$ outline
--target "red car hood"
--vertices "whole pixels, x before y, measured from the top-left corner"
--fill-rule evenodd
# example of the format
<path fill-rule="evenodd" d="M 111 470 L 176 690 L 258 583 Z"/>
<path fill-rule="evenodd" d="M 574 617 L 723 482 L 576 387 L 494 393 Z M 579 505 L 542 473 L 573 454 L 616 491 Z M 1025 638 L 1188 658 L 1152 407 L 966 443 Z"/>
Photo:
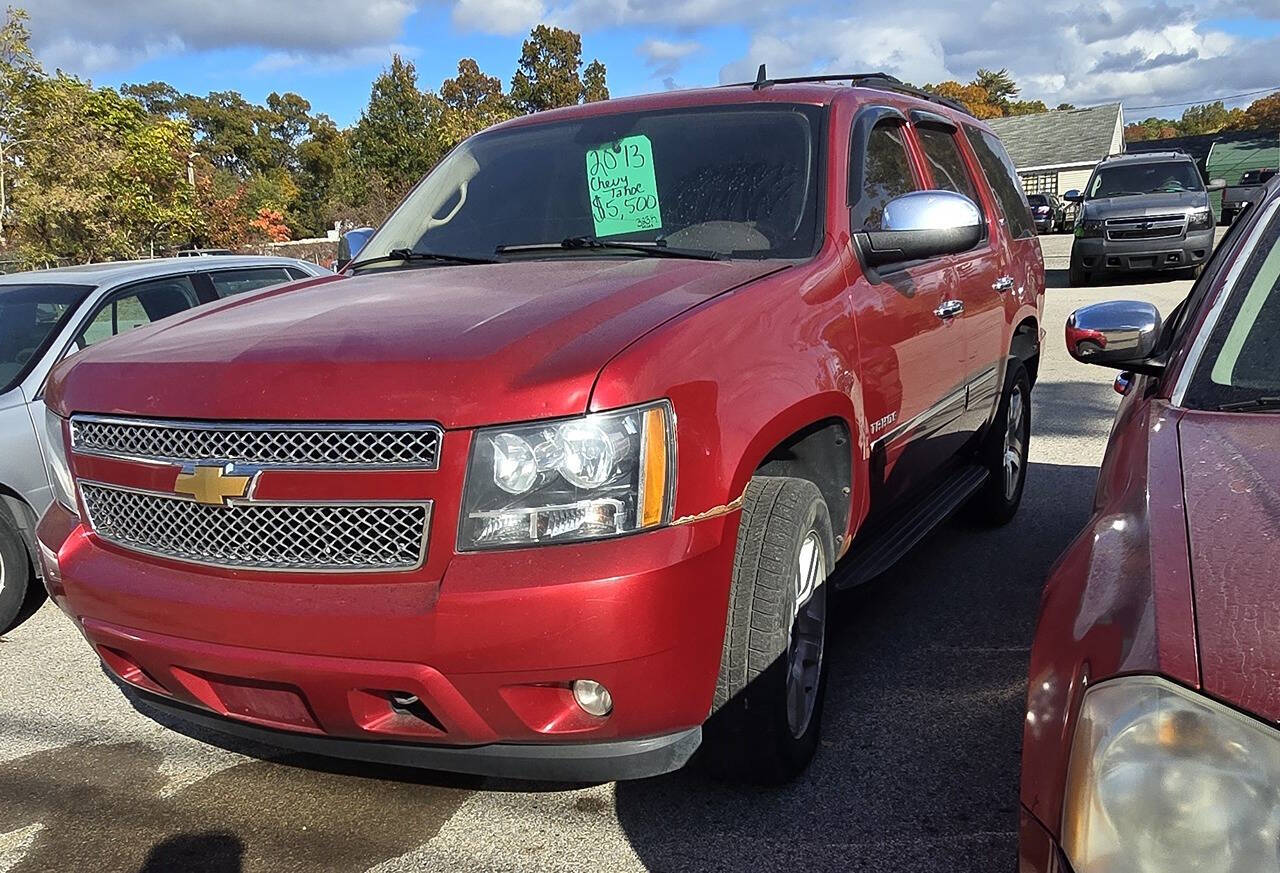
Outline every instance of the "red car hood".
<path fill-rule="evenodd" d="M 708 262 L 683 259 L 582 258 L 464 267 L 429 267 L 289 286 L 215 304 L 114 339 L 74 356 L 54 371 L 46 398 L 61 413 L 96 412 L 190 419 L 253 420 L 435 420 L 451 428 L 583 413 L 596 377 L 610 357 L 654 327 L 713 296 L 784 267 L 779 261 Z"/>
<path fill-rule="evenodd" d="M 1280 721 L 1280 533 L 1280 415 L 1189 412 L 1181 420 L 1179 428 L 1202 677 L 1206 691 L 1271 721 Z"/>

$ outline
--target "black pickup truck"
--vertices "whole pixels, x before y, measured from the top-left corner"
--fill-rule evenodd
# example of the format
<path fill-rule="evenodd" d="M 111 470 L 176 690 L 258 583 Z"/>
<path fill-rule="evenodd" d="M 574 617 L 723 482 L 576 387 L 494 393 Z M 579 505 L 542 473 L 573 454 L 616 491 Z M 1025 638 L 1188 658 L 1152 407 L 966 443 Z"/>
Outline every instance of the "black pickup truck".
<path fill-rule="evenodd" d="M 1250 205 L 1260 201 L 1266 184 L 1277 172 L 1276 168 L 1246 170 L 1241 176 L 1239 183 L 1225 188 L 1223 194 L 1220 221 L 1222 225 L 1228 226 Z"/>

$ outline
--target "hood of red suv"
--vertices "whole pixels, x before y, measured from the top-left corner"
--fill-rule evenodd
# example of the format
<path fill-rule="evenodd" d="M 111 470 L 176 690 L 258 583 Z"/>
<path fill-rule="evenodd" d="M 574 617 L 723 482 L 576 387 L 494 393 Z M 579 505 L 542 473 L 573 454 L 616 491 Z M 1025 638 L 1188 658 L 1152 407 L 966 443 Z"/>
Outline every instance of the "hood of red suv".
<path fill-rule="evenodd" d="M 1202 680 L 1207 692 L 1269 720 L 1280 721 L 1280 582 L 1276 576 L 1280 569 L 1280 416 L 1264 414 L 1189 412 L 1180 419 L 1179 430 Z"/>
<path fill-rule="evenodd" d="M 777 261 L 716 262 L 653 258 L 583 257 L 462 267 L 436 266 L 368 274 L 344 280 L 288 286 L 219 303 L 127 334 L 73 356 L 54 372 L 46 398 L 57 411 L 218 420 L 431 420 L 456 428 L 585 412 L 596 376 L 612 356 L 654 327 L 713 296 L 785 266 Z"/>

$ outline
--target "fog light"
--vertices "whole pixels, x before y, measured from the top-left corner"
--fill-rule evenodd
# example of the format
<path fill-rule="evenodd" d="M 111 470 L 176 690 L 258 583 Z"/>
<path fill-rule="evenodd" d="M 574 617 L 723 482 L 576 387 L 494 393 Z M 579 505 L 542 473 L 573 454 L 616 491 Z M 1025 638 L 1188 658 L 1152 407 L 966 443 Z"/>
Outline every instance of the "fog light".
<path fill-rule="evenodd" d="M 593 680 L 576 680 L 571 684 L 575 700 L 582 710 L 591 715 L 602 717 L 610 714 L 613 705 L 611 695 L 603 685 Z"/>

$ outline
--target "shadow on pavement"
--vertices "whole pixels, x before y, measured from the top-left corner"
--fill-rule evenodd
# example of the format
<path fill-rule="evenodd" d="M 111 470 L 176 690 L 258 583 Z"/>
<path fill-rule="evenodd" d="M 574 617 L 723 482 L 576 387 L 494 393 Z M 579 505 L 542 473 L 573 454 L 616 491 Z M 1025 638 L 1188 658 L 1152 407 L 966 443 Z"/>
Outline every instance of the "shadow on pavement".
<path fill-rule="evenodd" d="M 1097 378 L 1077 381 L 1039 381 L 1032 394 L 1032 415 L 1033 437 L 1056 436 L 1078 437 L 1106 436 L 1121 398 L 1113 389 L 1112 382 L 1118 372 L 1094 368 L 1090 373 Z"/>
<path fill-rule="evenodd" d="M 1022 509 L 1009 526 L 992 530 L 957 521 L 930 536 L 891 572 L 836 601 L 829 643 L 830 673 L 822 743 L 814 764 L 801 779 L 781 789 L 746 789 L 713 782 L 692 771 L 616 786 L 618 818 L 639 858 L 652 870 L 786 869 L 896 871 L 984 871 L 1010 869 L 1015 862 L 1019 757 L 1027 662 L 1042 585 L 1053 561 L 1088 519 L 1097 469 L 1032 463 Z"/>

